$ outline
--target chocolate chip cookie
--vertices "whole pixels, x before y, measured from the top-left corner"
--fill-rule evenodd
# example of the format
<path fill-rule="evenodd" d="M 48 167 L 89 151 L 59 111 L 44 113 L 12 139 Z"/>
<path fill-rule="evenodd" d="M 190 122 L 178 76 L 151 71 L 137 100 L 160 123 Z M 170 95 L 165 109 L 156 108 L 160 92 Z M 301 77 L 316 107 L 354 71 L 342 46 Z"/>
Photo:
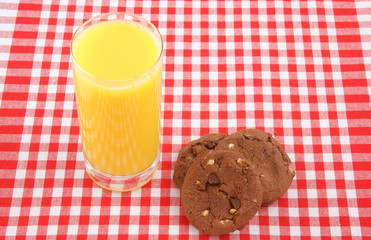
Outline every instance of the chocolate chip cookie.
<path fill-rule="evenodd" d="M 200 231 L 206 234 L 213 235 L 227 234 L 238 229 L 242 229 L 245 225 L 257 212 L 261 206 L 263 190 L 257 173 L 252 167 L 252 163 L 247 160 L 244 155 L 238 152 L 219 150 L 211 150 L 206 153 L 195 160 L 188 170 L 183 185 L 181 192 L 181 199 L 184 212 L 189 221 Z"/>
<path fill-rule="evenodd" d="M 193 162 L 196 157 L 201 155 L 210 150 L 214 149 L 218 144 L 221 140 L 227 136 L 226 134 L 218 133 L 210 133 L 212 134 L 207 134 L 196 140 L 191 141 L 185 146 L 180 151 L 175 165 L 174 170 L 173 178 L 177 186 L 181 189 L 184 179 L 189 168 Z"/>
<path fill-rule="evenodd" d="M 263 194 L 263 205 L 269 205 L 275 201 L 287 191 L 296 172 L 289 167 L 291 160 L 281 146 L 278 141 L 273 138 L 271 134 L 262 131 L 257 129 L 244 129 L 225 138 L 221 141 L 215 149 L 233 151 L 242 153 L 247 160 L 251 161 L 251 162 L 258 173 L 264 191 Z"/>

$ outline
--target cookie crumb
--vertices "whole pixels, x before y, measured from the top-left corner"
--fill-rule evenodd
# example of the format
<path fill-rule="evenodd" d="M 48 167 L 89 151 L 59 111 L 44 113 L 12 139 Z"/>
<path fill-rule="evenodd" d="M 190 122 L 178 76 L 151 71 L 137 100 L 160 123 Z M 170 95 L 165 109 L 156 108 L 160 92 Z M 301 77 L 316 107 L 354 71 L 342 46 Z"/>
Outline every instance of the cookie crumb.
<path fill-rule="evenodd" d="M 252 200 L 254 201 L 252 202 L 257 203 L 257 200 L 255 199 Z"/>
<path fill-rule="evenodd" d="M 200 185 L 201 183 L 201 182 L 197 180 L 196 183 L 196 185 Z"/>
<path fill-rule="evenodd" d="M 209 161 L 208 159 L 207 165 L 214 165 L 215 161 L 214 159 L 210 159 Z"/>
<path fill-rule="evenodd" d="M 237 210 L 233 208 L 232 209 L 231 208 L 229 212 L 232 214 L 234 214 Z"/>
<path fill-rule="evenodd" d="M 232 143 L 231 143 L 228 145 L 231 150 L 232 147 L 233 149 L 235 145 Z"/>
<path fill-rule="evenodd" d="M 242 164 L 243 164 L 244 160 L 242 158 L 238 158 L 237 161 L 237 163 Z"/>
<path fill-rule="evenodd" d="M 221 220 L 220 223 L 224 225 L 226 223 L 231 222 L 231 220 L 227 219 L 225 220 Z"/>
<path fill-rule="evenodd" d="M 207 216 L 209 213 L 209 209 L 208 211 L 207 209 L 203 211 L 202 214 L 203 216 Z"/>
<path fill-rule="evenodd" d="M 264 174 L 261 174 L 260 177 L 264 177 Z"/>

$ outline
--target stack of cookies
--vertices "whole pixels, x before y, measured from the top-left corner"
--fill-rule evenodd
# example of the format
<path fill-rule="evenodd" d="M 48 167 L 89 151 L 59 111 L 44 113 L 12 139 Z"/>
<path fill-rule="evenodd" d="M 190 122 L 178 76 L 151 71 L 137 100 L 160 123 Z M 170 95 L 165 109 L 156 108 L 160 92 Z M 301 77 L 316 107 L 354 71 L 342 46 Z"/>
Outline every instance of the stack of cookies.
<path fill-rule="evenodd" d="M 230 135 L 220 134 L 207 134 L 196 140 L 192 141 L 182 148 L 178 156 L 173 177 L 176 184 L 181 190 L 181 200 L 184 212 L 189 221 L 201 232 L 211 235 L 220 235 L 243 229 L 246 224 L 257 212 L 261 205 L 268 205 L 274 202 L 287 191 L 296 172 L 289 167 L 291 161 L 281 145 L 269 134 L 257 129 L 245 129 Z"/>

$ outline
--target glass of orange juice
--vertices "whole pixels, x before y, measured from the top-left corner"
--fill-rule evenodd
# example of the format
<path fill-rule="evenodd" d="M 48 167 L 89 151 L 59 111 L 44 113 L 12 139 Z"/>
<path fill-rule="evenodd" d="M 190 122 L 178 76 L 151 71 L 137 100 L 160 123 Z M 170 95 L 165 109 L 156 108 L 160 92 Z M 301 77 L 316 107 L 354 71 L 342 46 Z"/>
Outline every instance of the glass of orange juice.
<path fill-rule="evenodd" d="M 161 88 L 163 46 L 162 37 L 158 30 L 153 24 L 141 17 L 130 13 L 108 13 L 90 19 L 78 28 L 74 34 L 71 43 L 71 50 L 78 115 L 86 170 L 91 179 L 102 187 L 114 191 L 129 191 L 141 187 L 152 179 L 158 169 L 160 156 Z"/>

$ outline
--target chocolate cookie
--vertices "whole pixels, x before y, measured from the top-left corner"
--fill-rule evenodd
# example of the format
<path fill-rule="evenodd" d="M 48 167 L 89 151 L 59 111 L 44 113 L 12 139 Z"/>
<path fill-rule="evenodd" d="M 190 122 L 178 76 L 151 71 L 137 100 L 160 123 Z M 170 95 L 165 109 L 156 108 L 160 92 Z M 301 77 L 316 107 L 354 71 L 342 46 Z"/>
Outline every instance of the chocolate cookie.
<path fill-rule="evenodd" d="M 252 162 L 258 173 L 264 190 L 263 197 L 263 205 L 269 205 L 275 201 L 287 191 L 296 172 L 289 167 L 291 160 L 281 146 L 278 141 L 273 138 L 271 134 L 262 131 L 257 129 L 244 129 L 225 138 L 219 143 L 217 149 L 234 151 L 242 153 L 246 159 Z"/>
<path fill-rule="evenodd" d="M 196 157 L 202 155 L 207 151 L 215 148 L 221 140 L 227 136 L 226 134 L 216 133 L 210 133 L 212 134 L 207 134 L 196 140 L 191 141 L 185 146 L 181 150 L 178 155 L 178 156 L 174 169 L 173 179 L 178 186 L 181 190 L 184 179 L 189 168 L 193 162 Z"/>
<path fill-rule="evenodd" d="M 211 150 L 195 160 L 189 169 L 183 183 L 183 187 L 181 193 L 181 199 L 184 212 L 190 223 L 200 231 L 206 234 L 215 235 L 227 234 L 238 229 L 242 229 L 245 225 L 257 212 L 261 206 L 263 190 L 257 172 L 251 167 L 252 163 L 245 159 L 242 153 L 218 150 Z"/>

